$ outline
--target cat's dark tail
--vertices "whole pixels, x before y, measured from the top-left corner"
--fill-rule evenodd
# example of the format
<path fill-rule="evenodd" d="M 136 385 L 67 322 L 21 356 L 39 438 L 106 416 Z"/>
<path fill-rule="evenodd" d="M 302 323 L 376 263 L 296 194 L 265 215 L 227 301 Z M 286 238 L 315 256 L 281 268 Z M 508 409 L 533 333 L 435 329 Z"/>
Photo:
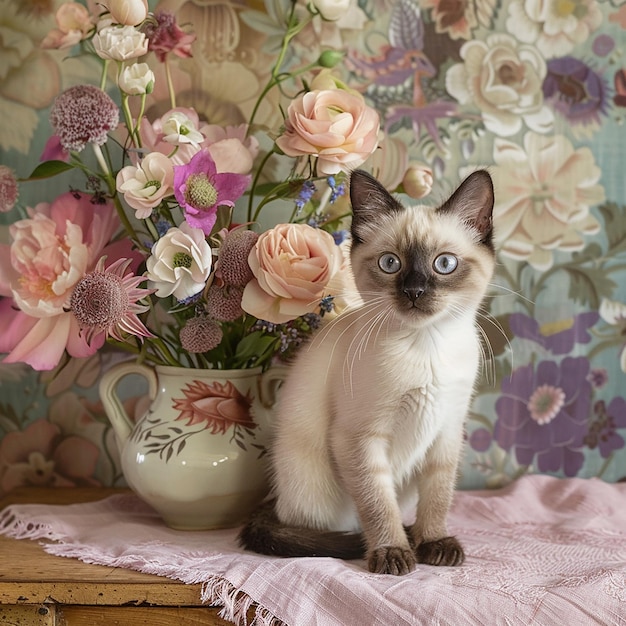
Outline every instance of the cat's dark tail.
<path fill-rule="evenodd" d="M 325 556 L 339 558 L 347 560 L 363 558 L 365 553 L 364 541 L 361 533 L 351 533 L 320 531 L 311 528 L 286 526 L 281 523 L 275 513 L 273 501 L 268 501 L 255 510 L 247 524 L 243 527 L 238 536 L 239 543 L 243 548 L 263 554 L 284 557 L 306 557 Z"/>

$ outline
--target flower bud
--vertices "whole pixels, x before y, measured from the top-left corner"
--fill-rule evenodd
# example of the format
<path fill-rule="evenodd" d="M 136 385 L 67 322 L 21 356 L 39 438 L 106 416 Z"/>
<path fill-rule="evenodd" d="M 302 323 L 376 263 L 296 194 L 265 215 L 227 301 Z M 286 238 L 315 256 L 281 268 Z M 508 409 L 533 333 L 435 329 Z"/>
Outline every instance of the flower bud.
<path fill-rule="evenodd" d="M 406 171 L 402 181 L 402 185 L 406 194 L 415 199 L 420 199 L 426 196 L 431 192 L 433 184 L 433 173 L 430 167 L 421 163 L 411 163 Z"/>
<path fill-rule="evenodd" d="M 119 88 L 125 93 L 129 95 L 142 95 L 152 93 L 154 87 L 155 77 L 148 64 L 144 63 L 135 63 L 135 64 L 125 67 L 119 77 L 118 82 Z"/>
<path fill-rule="evenodd" d="M 146 19 L 148 11 L 148 5 L 147 0 L 107 0 L 106 4 L 111 14 L 111 16 L 118 24 L 136 26 Z"/>
<path fill-rule="evenodd" d="M 350 0 L 311 0 L 311 4 L 316 11 L 319 12 L 322 18 L 328 21 L 336 21 L 346 15 L 350 7 Z"/>
<path fill-rule="evenodd" d="M 5 213 L 11 210 L 15 205 L 19 195 L 18 186 L 15 174 L 13 170 L 7 166 L 4 165 L 0 165 L 0 212 Z"/>
<path fill-rule="evenodd" d="M 339 64 L 343 59 L 345 55 L 343 52 L 335 50 L 325 50 L 320 56 L 318 60 L 319 65 L 325 68 L 332 68 Z"/>

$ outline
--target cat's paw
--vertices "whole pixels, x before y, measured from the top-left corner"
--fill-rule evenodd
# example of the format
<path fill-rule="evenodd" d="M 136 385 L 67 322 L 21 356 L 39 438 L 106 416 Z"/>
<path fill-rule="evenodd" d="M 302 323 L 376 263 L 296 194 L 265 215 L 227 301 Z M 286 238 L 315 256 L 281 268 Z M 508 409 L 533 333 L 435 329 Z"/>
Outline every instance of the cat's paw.
<path fill-rule="evenodd" d="M 412 571 L 417 563 L 416 557 L 413 551 L 404 548 L 391 546 L 384 546 L 376 549 L 369 553 L 368 558 L 368 568 L 370 572 L 382 574 L 389 574 L 398 576 L 407 574 Z"/>
<path fill-rule="evenodd" d="M 420 543 L 416 550 L 417 559 L 419 563 L 440 566 L 454 566 L 461 565 L 465 559 L 464 549 L 455 537 L 450 536 L 433 541 Z"/>

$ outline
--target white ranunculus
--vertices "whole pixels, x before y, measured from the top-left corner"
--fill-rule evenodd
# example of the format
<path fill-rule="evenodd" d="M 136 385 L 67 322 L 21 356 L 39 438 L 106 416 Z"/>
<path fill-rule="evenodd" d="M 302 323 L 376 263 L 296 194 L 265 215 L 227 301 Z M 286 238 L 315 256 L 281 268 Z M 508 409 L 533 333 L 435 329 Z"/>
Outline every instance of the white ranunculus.
<path fill-rule="evenodd" d="M 325 20 L 334 21 L 341 19 L 347 13 L 350 8 L 350 0 L 312 0 L 311 4 L 321 15 Z"/>
<path fill-rule="evenodd" d="M 133 26 L 107 25 L 98 29 L 92 40 L 96 52 L 99 57 L 106 60 L 124 61 L 142 56 L 148 52 L 148 40 L 144 34 Z"/>
<path fill-rule="evenodd" d="M 176 145 L 181 144 L 190 144 L 197 147 L 205 138 L 203 134 L 198 131 L 194 122 L 191 118 L 181 111 L 172 110 L 167 118 L 163 122 L 162 131 L 164 136 L 162 140 Z"/>
<path fill-rule="evenodd" d="M 119 24 L 136 26 L 145 20 L 148 13 L 148 5 L 147 0 L 107 0 L 105 4 L 109 10 L 113 19 Z"/>
<path fill-rule="evenodd" d="M 119 192 L 123 194 L 127 203 L 136 211 L 135 215 L 137 219 L 146 219 L 152 214 L 152 210 L 168 195 L 173 192 L 174 176 L 174 168 L 172 163 L 166 155 L 158 152 L 151 152 L 146 155 L 137 166 L 130 165 L 123 168 L 118 172 L 116 179 L 116 186 Z"/>
<path fill-rule="evenodd" d="M 119 88 L 128 95 L 142 95 L 152 93 L 154 86 L 155 76 L 149 65 L 145 63 L 135 63 L 124 68 L 119 77 L 118 82 Z"/>
<path fill-rule="evenodd" d="M 212 263 L 212 252 L 201 229 L 193 228 L 185 222 L 179 227 L 173 227 L 153 246 L 150 257 L 146 260 L 147 274 L 151 288 L 155 288 L 157 297 L 166 297 L 172 295 L 179 301 L 192 297 L 204 289 L 207 280 L 210 274 Z"/>

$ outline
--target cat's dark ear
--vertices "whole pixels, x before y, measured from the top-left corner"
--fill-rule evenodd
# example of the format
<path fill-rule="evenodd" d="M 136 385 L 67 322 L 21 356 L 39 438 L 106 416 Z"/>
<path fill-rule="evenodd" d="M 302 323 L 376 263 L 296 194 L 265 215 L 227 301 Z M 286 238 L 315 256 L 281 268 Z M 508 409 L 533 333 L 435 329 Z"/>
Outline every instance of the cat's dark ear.
<path fill-rule="evenodd" d="M 453 212 L 459 216 L 467 223 L 478 231 L 482 243 L 492 246 L 493 232 L 494 189 L 491 177 L 486 170 L 478 170 L 469 175 L 461 184 L 453 194 L 442 206 L 439 210 Z"/>
<path fill-rule="evenodd" d="M 396 200 L 376 178 L 362 170 L 354 170 L 350 177 L 350 196 L 352 208 L 352 218 L 351 231 L 353 243 L 362 243 L 367 237 L 367 233 L 377 227 L 381 215 L 391 212 L 396 212 L 404 210 L 403 205 Z"/>

